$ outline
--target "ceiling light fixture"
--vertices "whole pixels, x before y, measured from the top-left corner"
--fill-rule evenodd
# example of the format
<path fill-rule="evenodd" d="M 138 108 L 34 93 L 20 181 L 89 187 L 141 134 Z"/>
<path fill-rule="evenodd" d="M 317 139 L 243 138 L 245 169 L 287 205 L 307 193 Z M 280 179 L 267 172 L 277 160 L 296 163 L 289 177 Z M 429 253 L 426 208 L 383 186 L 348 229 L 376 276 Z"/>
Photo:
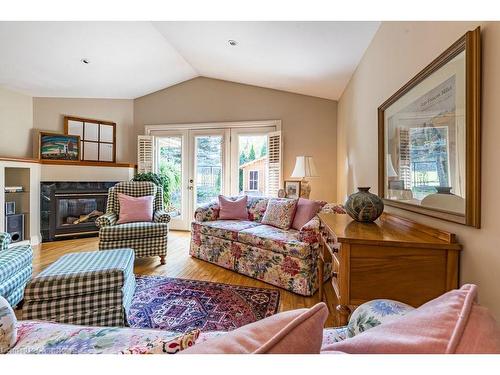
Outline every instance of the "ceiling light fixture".
<path fill-rule="evenodd" d="M 234 46 L 236 46 L 238 44 L 237 41 L 233 40 L 228 40 L 229 45 Z"/>
<path fill-rule="evenodd" d="M 86 64 L 86 65 L 90 64 L 90 60 L 86 58 L 82 58 L 80 61 L 84 64 Z"/>

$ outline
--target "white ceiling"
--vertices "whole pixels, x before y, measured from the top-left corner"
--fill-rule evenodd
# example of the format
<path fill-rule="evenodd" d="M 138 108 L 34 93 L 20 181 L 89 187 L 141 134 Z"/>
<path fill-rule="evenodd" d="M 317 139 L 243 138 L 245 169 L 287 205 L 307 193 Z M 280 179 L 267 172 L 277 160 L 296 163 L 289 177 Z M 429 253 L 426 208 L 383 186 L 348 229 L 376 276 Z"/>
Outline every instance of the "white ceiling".
<path fill-rule="evenodd" d="M 338 99 L 379 26 L 378 22 L 136 22 L 0 22 L 0 85 L 32 96 L 56 97 L 135 98 L 198 76 L 215 78 L 332 99 Z M 236 40 L 239 44 L 234 47 L 228 45 L 228 39 Z M 86 57 L 92 62 L 87 66 L 79 61 Z"/>

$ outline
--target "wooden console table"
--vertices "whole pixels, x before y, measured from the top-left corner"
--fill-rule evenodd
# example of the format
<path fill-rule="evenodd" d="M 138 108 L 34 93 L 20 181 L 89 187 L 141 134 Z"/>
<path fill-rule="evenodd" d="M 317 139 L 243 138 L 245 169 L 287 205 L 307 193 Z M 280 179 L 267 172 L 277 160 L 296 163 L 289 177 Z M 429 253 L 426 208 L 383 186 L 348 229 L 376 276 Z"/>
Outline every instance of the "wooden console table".
<path fill-rule="evenodd" d="M 332 258 L 332 284 L 336 300 L 333 305 L 337 312 L 339 325 L 345 325 L 351 312 L 351 306 L 356 306 L 373 299 L 383 298 L 397 300 L 416 307 L 458 286 L 460 244 L 456 242 L 455 235 L 386 213 L 373 223 L 362 223 L 354 221 L 347 215 L 320 213 L 321 244 L 320 259 L 318 270 L 319 280 L 323 280 L 323 261 Z M 319 297 L 323 300 L 323 286 L 320 282 Z"/>

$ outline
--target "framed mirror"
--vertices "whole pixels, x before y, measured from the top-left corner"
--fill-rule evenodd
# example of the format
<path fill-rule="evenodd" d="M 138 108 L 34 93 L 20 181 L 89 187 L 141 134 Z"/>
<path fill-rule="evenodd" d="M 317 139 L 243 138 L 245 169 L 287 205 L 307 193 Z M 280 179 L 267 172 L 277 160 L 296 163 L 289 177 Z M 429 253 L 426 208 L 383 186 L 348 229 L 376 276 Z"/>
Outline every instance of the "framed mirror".
<path fill-rule="evenodd" d="M 481 67 L 480 28 L 468 32 L 413 78 L 378 108 L 379 144 L 379 195 L 387 205 L 470 226 L 480 228 L 480 125 Z"/>

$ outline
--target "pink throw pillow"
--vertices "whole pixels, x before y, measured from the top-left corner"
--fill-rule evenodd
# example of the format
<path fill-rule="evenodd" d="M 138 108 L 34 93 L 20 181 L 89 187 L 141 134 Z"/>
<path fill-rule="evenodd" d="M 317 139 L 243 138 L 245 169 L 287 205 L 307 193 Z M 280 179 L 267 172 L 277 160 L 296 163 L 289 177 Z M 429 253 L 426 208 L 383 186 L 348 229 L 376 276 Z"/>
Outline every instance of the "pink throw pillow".
<path fill-rule="evenodd" d="M 360 354 L 470 354 L 491 353 L 500 354 L 500 328 L 491 314 L 486 308 L 477 304 L 477 285 L 465 285 L 460 289 L 451 291 L 425 304 L 401 317 L 375 327 L 346 340 L 334 343 L 322 348 L 322 353 L 341 351 L 347 353 Z"/>
<path fill-rule="evenodd" d="M 152 222 L 153 218 L 153 206 L 154 196 L 133 197 L 118 192 L 119 207 L 120 207 L 118 224 L 121 224 L 133 222 Z"/>
<path fill-rule="evenodd" d="M 299 198 L 293 222 L 291 227 L 294 229 L 299 230 L 317 214 L 326 203 L 327 202 L 306 199 L 304 198 Z"/>
<path fill-rule="evenodd" d="M 235 200 L 228 199 L 222 195 L 219 195 L 219 219 L 224 220 L 248 220 L 247 197 L 246 195 L 242 197 Z"/>
<path fill-rule="evenodd" d="M 181 352 L 183 354 L 248 354 L 252 353 L 259 354 L 318 354 L 321 348 L 324 324 L 328 316 L 329 312 L 325 303 L 319 303 L 309 309 L 302 309 L 286 311 L 244 326 L 221 336 L 203 342 Z"/>

